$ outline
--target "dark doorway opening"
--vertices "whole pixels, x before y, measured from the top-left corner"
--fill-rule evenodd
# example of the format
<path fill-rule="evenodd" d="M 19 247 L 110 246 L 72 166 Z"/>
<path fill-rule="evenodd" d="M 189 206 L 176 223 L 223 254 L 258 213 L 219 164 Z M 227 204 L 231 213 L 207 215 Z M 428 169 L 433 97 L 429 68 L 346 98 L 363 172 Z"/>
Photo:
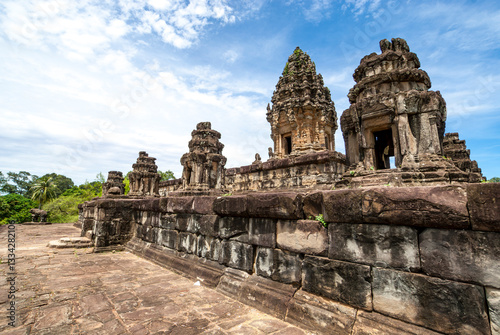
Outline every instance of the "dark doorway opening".
<path fill-rule="evenodd" d="M 292 140 L 291 136 L 285 136 L 285 154 L 288 155 L 292 152 Z"/>
<path fill-rule="evenodd" d="M 375 149 L 376 165 L 376 169 L 391 169 L 391 160 L 394 161 L 393 159 L 390 159 L 390 157 L 394 157 L 394 147 L 392 133 L 392 129 L 386 129 L 386 130 L 375 132 L 373 133 L 375 141 Z"/>

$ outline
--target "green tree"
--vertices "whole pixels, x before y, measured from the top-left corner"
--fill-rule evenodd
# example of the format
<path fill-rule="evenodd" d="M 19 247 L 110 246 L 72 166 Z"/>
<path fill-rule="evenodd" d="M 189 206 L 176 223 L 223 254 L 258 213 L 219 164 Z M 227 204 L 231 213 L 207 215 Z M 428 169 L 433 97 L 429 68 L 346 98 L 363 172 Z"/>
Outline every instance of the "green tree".
<path fill-rule="evenodd" d="M 0 180 L 0 193 L 7 194 L 18 194 L 22 195 L 26 197 L 30 197 L 30 191 L 31 187 L 36 179 L 38 179 L 37 175 L 32 175 L 28 172 L 24 171 L 20 171 L 19 173 L 11 172 L 7 172 L 7 178 L 2 173 Z"/>
<path fill-rule="evenodd" d="M 6 224 L 13 220 L 19 223 L 31 221 L 31 215 L 29 212 L 35 205 L 33 201 L 20 195 L 16 194 L 8 194 L 10 195 L 0 196 L 0 224 Z"/>
<path fill-rule="evenodd" d="M 161 175 L 161 180 L 159 181 L 164 181 L 172 179 L 175 179 L 174 173 L 170 170 L 168 170 L 164 172 L 160 171 L 157 172 Z M 127 175 L 128 177 L 128 174 Z"/>
<path fill-rule="evenodd" d="M 494 177 L 490 179 L 487 181 L 490 183 L 500 183 L 500 177 Z"/>
<path fill-rule="evenodd" d="M 56 187 L 54 191 L 56 198 L 63 194 L 67 189 L 71 189 L 74 185 L 74 183 L 71 178 L 69 178 L 63 175 L 61 175 L 54 173 L 49 173 L 51 174 L 46 174 L 40 178 L 52 178 L 53 182 Z"/>
<path fill-rule="evenodd" d="M 48 178 L 39 178 L 33 186 L 32 189 L 32 200 L 38 201 L 39 205 L 39 209 L 41 208 L 42 204 L 46 202 L 56 198 L 55 189 L 57 188 L 54 183 L 52 176 Z"/>

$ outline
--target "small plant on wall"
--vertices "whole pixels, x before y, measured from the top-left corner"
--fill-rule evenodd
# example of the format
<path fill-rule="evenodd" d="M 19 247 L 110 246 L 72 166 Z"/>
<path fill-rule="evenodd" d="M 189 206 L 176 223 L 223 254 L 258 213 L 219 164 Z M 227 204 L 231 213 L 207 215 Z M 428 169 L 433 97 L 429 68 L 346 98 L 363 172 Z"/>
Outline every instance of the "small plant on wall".
<path fill-rule="evenodd" d="M 328 224 L 324 219 L 323 214 L 319 214 L 314 217 L 313 216 L 309 216 L 310 221 L 311 220 L 314 220 L 320 222 L 326 229 L 328 225 Z"/>

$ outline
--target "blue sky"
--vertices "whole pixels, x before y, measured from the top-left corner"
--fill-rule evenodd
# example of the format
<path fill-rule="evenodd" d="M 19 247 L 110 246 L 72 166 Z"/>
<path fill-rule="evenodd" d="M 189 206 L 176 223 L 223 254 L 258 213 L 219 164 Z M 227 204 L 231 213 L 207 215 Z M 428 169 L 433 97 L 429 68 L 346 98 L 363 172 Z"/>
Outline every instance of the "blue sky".
<path fill-rule="evenodd" d="M 101 1 L 37 0 L 30 1 L 4 0 L 0 4 L 0 137 L 0 172 L 26 170 L 37 175 L 55 172 L 71 177 L 77 184 L 93 180 L 97 173 L 113 170 L 128 172 L 142 149 L 156 158 L 160 170 L 173 170 L 178 178 L 181 174 L 180 156 L 187 151 L 191 132 L 199 121 L 208 121 L 220 132 L 228 167 L 251 164 L 257 151 L 265 159 L 272 142 L 265 112 L 288 57 L 298 45 L 310 55 L 331 91 L 338 117 L 348 108 L 347 93 L 354 84 L 352 74 L 363 56 L 379 51 L 380 39 L 398 37 L 406 39 L 410 47 L 420 58 L 421 66 L 430 76 L 433 90 L 439 90 L 448 104 L 447 132 L 459 132 L 487 178 L 500 175 L 500 4 L 495 1 L 451 1 L 309 0 L 242 1 L 222 0 L 114 0 Z M 339 129 L 336 133 L 336 150 L 346 152 Z"/>

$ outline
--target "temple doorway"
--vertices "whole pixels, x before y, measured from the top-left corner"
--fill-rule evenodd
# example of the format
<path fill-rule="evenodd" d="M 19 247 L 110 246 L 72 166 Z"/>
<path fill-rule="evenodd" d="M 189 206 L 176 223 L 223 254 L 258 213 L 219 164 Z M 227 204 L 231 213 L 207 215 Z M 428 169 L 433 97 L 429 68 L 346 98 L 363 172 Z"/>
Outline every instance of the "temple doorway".
<path fill-rule="evenodd" d="M 394 146 L 393 142 L 392 129 L 390 128 L 385 130 L 384 130 L 373 133 L 375 141 L 375 149 L 376 169 L 391 169 L 391 160 L 394 165 Z"/>

